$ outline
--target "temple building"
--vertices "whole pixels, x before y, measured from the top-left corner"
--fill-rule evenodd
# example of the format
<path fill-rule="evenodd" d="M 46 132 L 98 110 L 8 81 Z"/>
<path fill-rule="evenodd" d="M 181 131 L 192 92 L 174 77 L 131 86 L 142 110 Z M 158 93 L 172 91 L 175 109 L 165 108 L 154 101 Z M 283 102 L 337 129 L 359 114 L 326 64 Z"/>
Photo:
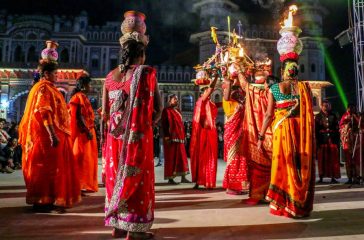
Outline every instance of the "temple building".
<path fill-rule="evenodd" d="M 63 16 L 26 15 L 10 15 L 3 11 L 0 16 L 0 117 L 13 121 L 19 121 L 23 113 L 27 96 L 32 84 L 34 70 L 37 64 L 41 50 L 45 47 L 45 40 L 51 39 L 59 43 L 58 53 L 60 65 L 58 86 L 68 100 L 75 83 L 75 74 L 83 69 L 88 71 L 94 80 L 93 89 L 90 95 L 91 102 L 95 110 L 101 106 L 102 85 L 105 75 L 118 64 L 120 29 L 120 21 L 107 22 L 102 26 L 91 26 L 86 11 L 72 18 Z M 279 57 L 276 46 L 279 35 L 279 25 L 262 25 L 258 22 L 249 21 L 248 12 L 241 8 L 231 0 L 200 0 L 194 2 L 192 9 L 200 18 L 200 30 L 190 36 L 190 42 L 197 45 L 199 49 L 199 61 L 203 62 L 214 53 L 215 47 L 210 36 L 210 26 L 215 26 L 219 29 L 218 33 L 219 39 L 223 42 L 228 40 L 226 17 L 231 15 L 231 24 L 242 37 L 244 46 L 252 58 L 258 58 L 266 56 L 273 60 L 273 72 L 275 76 L 280 76 L 280 68 Z M 327 10 L 320 6 L 318 0 L 305 1 L 304 6 L 300 9 L 299 24 L 303 31 L 301 38 L 304 46 L 299 63 L 300 67 L 300 79 L 312 81 L 315 109 L 318 110 L 320 102 L 325 96 L 322 87 L 330 85 L 325 79 L 324 46 L 330 42 L 322 36 L 322 22 Z M 166 100 L 169 93 L 176 93 L 179 97 L 184 120 L 191 120 L 195 103 L 199 93 L 198 89 L 191 81 L 195 76 L 194 69 L 190 66 L 161 65 L 156 66 L 162 99 Z M 212 96 L 213 101 L 220 102 L 222 95 L 221 90 L 217 89 Z M 221 109 L 218 121 L 223 121 Z M 263 5 L 267 8 L 272 6 Z"/>

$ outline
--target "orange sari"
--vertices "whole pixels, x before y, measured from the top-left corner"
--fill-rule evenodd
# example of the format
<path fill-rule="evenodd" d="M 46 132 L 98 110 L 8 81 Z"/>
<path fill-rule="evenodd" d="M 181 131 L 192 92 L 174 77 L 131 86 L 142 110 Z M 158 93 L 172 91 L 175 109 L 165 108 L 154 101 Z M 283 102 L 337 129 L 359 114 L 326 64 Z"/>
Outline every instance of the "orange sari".
<path fill-rule="evenodd" d="M 90 102 L 85 94 L 80 91 L 71 97 L 69 104 L 71 119 L 71 132 L 73 143 L 73 151 L 76 161 L 78 161 L 81 190 L 82 189 L 95 192 L 98 191 L 98 183 L 97 179 L 98 169 L 97 171 L 98 163 L 98 153 L 96 137 L 96 133 L 94 127 L 94 112 L 91 106 Z M 82 117 L 83 117 L 85 126 L 84 127 L 88 129 L 83 129 L 78 122 L 77 115 L 78 108 L 80 108 Z M 90 141 L 87 137 L 87 132 L 90 132 L 93 136 Z"/>
<path fill-rule="evenodd" d="M 77 177 L 77 168 L 72 151 L 72 146 L 69 117 L 66 104 L 63 96 L 51 82 L 42 79 L 33 86 L 29 94 L 23 117 L 19 127 L 19 142 L 22 146 L 22 162 L 24 178 L 27 190 L 26 201 L 29 204 L 52 204 L 63 207 L 70 207 L 74 204 L 80 201 L 80 186 Z M 59 140 L 59 144 L 56 148 L 51 146 L 50 137 L 44 125 L 53 125 L 56 134 Z"/>
<path fill-rule="evenodd" d="M 248 83 L 246 88 L 245 115 L 243 125 L 244 132 L 242 141 L 243 153 L 246 157 L 248 164 L 250 189 L 249 190 L 249 197 L 256 200 L 264 200 L 264 199 L 269 187 L 271 173 L 272 143 L 272 132 L 270 127 L 266 130 L 265 139 L 263 143 L 264 147 L 264 151 L 259 151 L 257 147 L 258 132 L 262 127 L 265 113 L 267 109 L 268 102 L 267 91 L 253 86 Z"/>
<path fill-rule="evenodd" d="M 300 98 L 298 108 L 300 113 L 295 116 L 286 108 L 276 109 L 275 114 L 275 118 L 272 125 L 273 137 L 273 145 L 272 168 L 270 186 L 266 198 L 271 202 L 270 207 L 281 214 L 291 217 L 301 217 L 308 216 L 313 208 L 314 189 L 315 179 L 315 167 L 313 159 L 314 147 L 314 118 L 313 114 L 311 92 L 307 83 L 299 82 L 298 85 Z"/>

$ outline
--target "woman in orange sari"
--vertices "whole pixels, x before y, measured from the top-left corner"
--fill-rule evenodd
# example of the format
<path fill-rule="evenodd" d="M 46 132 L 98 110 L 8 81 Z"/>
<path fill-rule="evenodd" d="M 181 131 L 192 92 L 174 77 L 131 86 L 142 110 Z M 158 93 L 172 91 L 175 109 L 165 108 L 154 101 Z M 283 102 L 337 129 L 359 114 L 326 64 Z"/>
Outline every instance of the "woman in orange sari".
<path fill-rule="evenodd" d="M 98 172 L 97 168 L 98 164 L 98 152 L 96 138 L 94 119 L 94 112 L 87 96 L 90 90 L 90 86 L 91 78 L 87 75 L 83 75 L 77 79 L 77 83 L 69 103 L 69 107 L 71 118 L 71 134 L 73 142 L 73 151 L 76 161 L 78 161 L 78 165 L 81 189 L 82 191 L 93 192 L 98 192 L 98 185 L 97 176 Z"/>
<path fill-rule="evenodd" d="M 57 70 L 58 66 L 56 62 L 48 59 L 43 59 L 38 68 L 40 72 L 41 78 L 32 88 L 28 96 L 24 114 L 19 127 L 19 141 L 22 146 L 22 163 L 25 182 L 27 190 L 26 201 L 29 204 L 33 204 L 35 210 L 48 211 L 57 206 L 62 212 L 65 207 L 70 207 L 80 201 L 80 188 L 77 169 L 72 151 L 72 145 L 69 116 L 66 103 L 63 96 L 58 90 L 54 84 L 57 78 Z"/>
<path fill-rule="evenodd" d="M 268 106 L 263 125 L 258 137 L 258 148 L 262 150 L 262 144 L 266 130 L 272 122 L 273 140 L 272 166 L 270 186 L 266 198 L 270 203 L 270 210 L 272 214 L 296 218 L 309 216 L 313 208 L 314 189 L 315 179 L 315 168 L 313 159 L 314 147 L 314 119 L 312 105 L 311 91 L 308 84 L 297 80 L 298 70 L 298 66 L 296 62 L 292 60 L 286 60 L 283 64 L 283 82 L 271 86 L 268 98 Z"/>

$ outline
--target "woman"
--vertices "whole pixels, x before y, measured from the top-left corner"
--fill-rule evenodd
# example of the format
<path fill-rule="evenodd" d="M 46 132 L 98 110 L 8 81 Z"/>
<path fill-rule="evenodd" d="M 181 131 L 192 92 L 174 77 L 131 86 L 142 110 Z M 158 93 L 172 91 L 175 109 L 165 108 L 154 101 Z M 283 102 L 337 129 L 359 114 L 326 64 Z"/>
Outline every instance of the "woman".
<path fill-rule="evenodd" d="M 192 182 L 195 182 L 194 189 L 198 189 L 199 185 L 203 185 L 208 189 L 216 188 L 216 181 L 218 149 L 216 123 L 215 125 L 217 114 L 217 106 L 209 99 L 214 90 L 218 76 L 215 72 L 213 76 L 214 79 L 210 85 L 202 88 L 202 93 L 196 104 L 193 117 L 192 128 L 192 133 L 190 147 L 191 164 Z"/>
<path fill-rule="evenodd" d="M 98 192 L 98 185 L 97 176 L 98 172 L 97 168 L 98 164 L 98 153 L 94 120 L 95 118 L 93 109 L 87 95 L 90 91 L 90 86 L 91 78 L 85 74 L 78 78 L 77 81 L 76 87 L 73 91 L 69 104 L 71 119 L 71 134 L 73 142 L 73 151 L 75 158 L 78 163 L 80 183 L 82 191 L 93 192 Z"/>
<path fill-rule="evenodd" d="M 272 122 L 273 140 L 272 166 L 270 186 L 266 198 L 270 203 L 270 213 L 277 215 L 282 215 L 296 218 L 309 216 L 313 207 L 313 203 L 315 176 L 315 168 L 313 159 L 314 147 L 314 119 L 312 106 L 311 91 L 308 84 L 297 80 L 298 70 L 298 66 L 296 62 L 292 60 L 286 60 L 283 64 L 283 82 L 271 86 L 268 98 L 268 107 L 265 116 L 262 128 L 258 136 L 258 149 L 262 150 L 262 144 L 267 128 Z"/>
<path fill-rule="evenodd" d="M 225 188 L 227 193 L 234 195 L 241 194 L 249 189 L 248 175 L 247 162 L 242 150 L 243 128 L 243 124 L 245 109 L 244 105 L 245 103 L 245 93 L 239 85 L 238 77 L 232 81 L 228 80 L 224 80 L 223 87 L 223 108 L 225 113 L 226 119 L 224 131 L 224 159 L 227 163 L 223 181 L 223 188 Z"/>
<path fill-rule="evenodd" d="M 106 181 L 107 189 L 105 210 L 106 214 L 105 225 L 114 227 L 113 236 L 118 238 L 128 232 L 128 239 L 151 239 L 154 235 L 148 232 L 154 221 L 154 206 L 155 202 L 154 185 L 153 142 L 153 127 L 159 119 L 161 114 L 161 102 L 156 77 L 156 72 L 154 68 L 142 65 L 145 60 L 146 44 L 139 40 L 142 38 L 130 36 L 122 40 L 121 59 L 121 65 L 108 75 L 105 82 L 103 98 L 103 110 L 110 109 L 103 113 L 110 116 L 109 123 L 107 145 L 106 149 L 110 152 L 106 159 Z M 134 31 L 134 36 L 140 34 Z"/>
<path fill-rule="evenodd" d="M 35 210 L 47 211 L 57 206 L 59 211 L 63 212 L 65 207 L 70 207 L 81 200 L 79 180 L 76 178 L 77 174 L 77 168 L 72 151 L 72 144 L 70 126 L 70 121 L 66 103 L 63 97 L 54 84 L 57 79 L 57 62 L 46 59 L 43 59 L 38 67 L 41 77 L 39 81 L 35 83 L 30 92 L 27 101 L 23 117 L 19 126 L 19 142 L 22 147 L 22 166 L 27 190 L 26 201 L 29 204 L 33 204 Z"/>

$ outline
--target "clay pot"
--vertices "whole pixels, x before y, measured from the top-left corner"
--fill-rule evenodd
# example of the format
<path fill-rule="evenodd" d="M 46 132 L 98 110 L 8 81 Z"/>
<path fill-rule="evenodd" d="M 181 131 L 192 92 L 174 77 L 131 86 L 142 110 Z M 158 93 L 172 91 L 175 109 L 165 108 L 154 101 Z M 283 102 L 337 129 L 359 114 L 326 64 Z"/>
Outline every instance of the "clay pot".
<path fill-rule="evenodd" d="M 47 40 L 46 43 L 47 48 L 51 48 L 55 49 L 60 45 L 56 42 L 51 40 Z"/>
<path fill-rule="evenodd" d="M 47 41 L 46 42 L 46 48 L 42 50 L 41 55 L 42 59 L 45 60 L 57 61 L 58 59 L 58 54 L 56 50 L 57 46 L 58 48 L 58 43 L 57 43 L 54 41 L 49 40 Z"/>
<path fill-rule="evenodd" d="M 142 34 L 145 34 L 146 30 L 145 18 L 146 18 L 144 14 L 140 12 L 134 11 L 128 11 L 124 13 L 124 20 L 121 25 L 121 30 L 123 34 L 128 33 L 134 32 L 134 31 L 138 32 Z"/>
<path fill-rule="evenodd" d="M 280 33 L 282 37 L 278 40 L 277 45 L 277 49 L 280 55 L 286 54 L 292 52 L 293 52 L 299 55 L 302 51 L 303 45 L 301 40 L 299 39 L 299 35 L 302 31 L 300 28 L 296 27 L 288 27 L 280 30 Z"/>

